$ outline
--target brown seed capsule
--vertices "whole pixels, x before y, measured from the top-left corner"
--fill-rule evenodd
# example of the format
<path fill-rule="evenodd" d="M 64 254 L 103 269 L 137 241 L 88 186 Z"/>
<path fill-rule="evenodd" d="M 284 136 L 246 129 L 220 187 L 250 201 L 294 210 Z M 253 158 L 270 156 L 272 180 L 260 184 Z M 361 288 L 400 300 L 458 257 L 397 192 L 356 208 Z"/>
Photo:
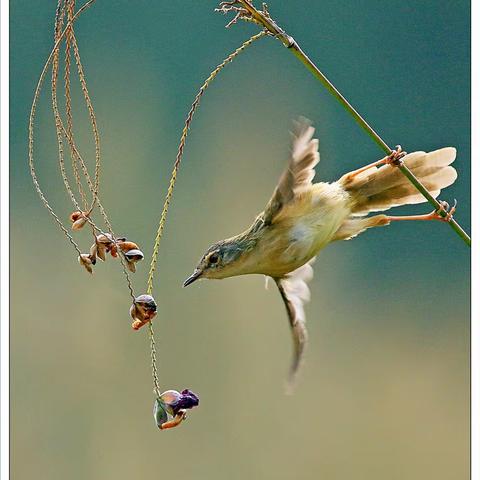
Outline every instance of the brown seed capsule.
<path fill-rule="evenodd" d="M 142 252 L 137 249 L 133 249 L 126 252 L 125 256 L 129 270 L 135 273 L 136 269 L 136 265 L 135 264 L 140 261 L 143 260 L 144 256 Z"/>
<path fill-rule="evenodd" d="M 90 257 L 94 266 L 96 263 L 96 259 L 99 252 L 96 243 L 95 243 L 91 246 L 90 251 Z"/>
<path fill-rule="evenodd" d="M 86 224 L 88 215 L 87 212 L 77 211 L 73 211 L 69 218 L 72 223 L 72 229 L 75 230 L 79 230 Z"/>
<path fill-rule="evenodd" d="M 105 261 L 106 259 L 105 252 L 106 250 L 104 245 L 98 243 L 94 243 L 96 244 L 93 244 L 90 250 L 90 254 L 92 255 L 94 254 L 100 258 L 100 260 Z"/>
<path fill-rule="evenodd" d="M 93 274 L 93 270 L 92 266 L 94 265 L 94 261 L 92 259 L 91 255 L 87 254 L 80 254 L 78 258 L 79 263 L 91 274 Z"/>
<path fill-rule="evenodd" d="M 73 223 L 78 220 L 78 219 L 82 217 L 83 213 L 84 212 L 79 211 L 75 211 L 71 213 L 69 217 L 70 221 Z"/>
<path fill-rule="evenodd" d="M 102 261 L 106 261 L 106 254 L 110 251 L 114 244 L 112 238 L 111 234 L 100 234 L 96 236 L 95 251 L 98 256 Z"/>
<path fill-rule="evenodd" d="M 133 320 L 132 327 L 134 330 L 138 330 L 144 325 L 152 320 L 156 316 L 157 312 L 157 305 L 153 297 L 149 295 L 144 294 L 139 296 L 135 298 L 135 300 L 130 309 L 130 314 Z"/>
<path fill-rule="evenodd" d="M 138 250 L 139 248 L 137 244 L 133 242 L 124 240 L 123 241 L 119 239 L 117 242 L 119 248 L 125 253 L 131 250 Z"/>
<path fill-rule="evenodd" d="M 125 237 L 121 237 L 116 239 L 117 244 L 114 244 L 116 243 L 112 243 L 111 247 L 107 249 L 107 252 L 109 252 L 113 258 L 117 258 L 118 256 L 118 249 L 117 245 L 127 241 Z"/>

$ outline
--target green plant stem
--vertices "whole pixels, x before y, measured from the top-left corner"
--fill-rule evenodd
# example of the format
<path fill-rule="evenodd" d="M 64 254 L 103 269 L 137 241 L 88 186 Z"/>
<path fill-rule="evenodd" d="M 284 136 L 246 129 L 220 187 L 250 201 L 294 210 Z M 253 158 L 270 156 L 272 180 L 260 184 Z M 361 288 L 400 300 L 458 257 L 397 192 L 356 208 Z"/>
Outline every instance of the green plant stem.
<path fill-rule="evenodd" d="M 361 127 L 385 153 L 389 154 L 393 151 L 389 146 L 380 136 L 355 109 L 338 90 L 319 69 L 301 48 L 295 40 L 276 24 L 276 22 L 263 12 L 256 9 L 253 5 L 250 0 L 238 0 L 238 2 L 248 13 L 253 21 L 266 29 L 269 33 L 282 42 L 284 46 L 292 52 L 301 62 L 324 86 L 330 93 L 347 111 Z M 427 189 L 404 163 L 399 163 L 398 168 L 435 209 L 442 217 L 446 217 L 447 213 L 441 203 L 433 197 Z M 471 246 L 471 240 L 469 236 L 457 222 L 453 217 L 447 223 L 468 246 Z"/>

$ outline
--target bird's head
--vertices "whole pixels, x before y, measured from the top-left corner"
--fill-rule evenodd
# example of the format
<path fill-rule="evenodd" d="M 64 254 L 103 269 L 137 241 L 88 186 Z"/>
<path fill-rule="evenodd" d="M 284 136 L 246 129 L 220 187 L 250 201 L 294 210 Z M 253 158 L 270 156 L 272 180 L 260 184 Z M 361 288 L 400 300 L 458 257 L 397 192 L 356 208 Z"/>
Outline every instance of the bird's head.
<path fill-rule="evenodd" d="M 233 239 L 218 242 L 209 247 L 203 256 L 192 274 L 185 281 L 183 285 L 185 287 L 189 285 L 198 279 L 204 278 L 213 279 L 221 279 L 241 274 L 243 259 L 245 251 L 241 243 Z"/>

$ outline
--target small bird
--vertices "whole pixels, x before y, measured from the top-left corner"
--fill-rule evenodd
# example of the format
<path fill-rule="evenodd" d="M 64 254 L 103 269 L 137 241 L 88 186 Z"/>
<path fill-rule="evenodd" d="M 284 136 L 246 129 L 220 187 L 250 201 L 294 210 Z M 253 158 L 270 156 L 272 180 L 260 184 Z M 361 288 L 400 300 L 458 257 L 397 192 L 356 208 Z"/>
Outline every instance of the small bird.
<path fill-rule="evenodd" d="M 390 216 L 383 214 L 367 216 L 370 212 L 384 211 L 397 206 L 422 203 L 425 199 L 396 167 L 401 160 L 436 198 L 442 189 L 450 185 L 457 179 L 456 170 L 450 165 L 456 158 L 456 148 L 448 147 L 428 153 L 419 151 L 406 155 L 400 147 L 385 158 L 342 176 L 338 181 L 331 183 L 312 183 L 315 173 L 314 169 L 319 161 L 318 140 L 313 138 L 314 129 L 308 120 L 301 119 L 295 123 L 289 163 L 264 211 L 257 216 L 250 228 L 236 236 L 216 242 L 207 249 L 191 276 L 184 281 L 185 288 L 198 279 L 218 279 L 249 274 L 262 274 L 273 279 L 277 286 L 287 311 L 293 338 L 294 350 L 288 384 L 292 387 L 303 356 L 307 338 L 304 305 L 309 299 L 310 293 L 307 283 L 313 276 L 312 264 L 319 251 L 334 241 L 350 239 L 370 228 L 384 226 L 398 220 L 450 220 L 454 210 L 444 203 L 445 219 L 437 211 L 426 215 L 402 216 Z"/>

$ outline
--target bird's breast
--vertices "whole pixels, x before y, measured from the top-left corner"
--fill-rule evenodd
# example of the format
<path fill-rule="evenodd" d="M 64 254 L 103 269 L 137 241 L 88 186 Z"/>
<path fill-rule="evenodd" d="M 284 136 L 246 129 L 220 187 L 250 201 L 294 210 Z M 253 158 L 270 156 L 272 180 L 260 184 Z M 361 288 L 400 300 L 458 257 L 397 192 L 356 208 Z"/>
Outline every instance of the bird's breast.
<path fill-rule="evenodd" d="M 281 276 L 292 271 L 306 263 L 331 241 L 335 233 L 350 213 L 346 196 L 335 184 L 316 184 L 304 195 L 299 196 L 297 200 L 284 208 L 281 215 L 264 233 L 259 240 L 257 247 L 259 273 L 274 276 Z"/>

